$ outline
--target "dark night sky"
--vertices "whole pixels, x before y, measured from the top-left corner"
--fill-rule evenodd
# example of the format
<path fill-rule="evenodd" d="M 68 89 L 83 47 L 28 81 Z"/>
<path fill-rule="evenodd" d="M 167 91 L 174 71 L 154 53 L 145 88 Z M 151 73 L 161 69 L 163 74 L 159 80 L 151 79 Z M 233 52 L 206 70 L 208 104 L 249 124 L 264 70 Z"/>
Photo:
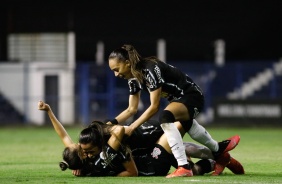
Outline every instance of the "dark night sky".
<path fill-rule="evenodd" d="M 137 0 L 112 0 L 90 1 L 81 0 L 79 1 L 65 1 L 61 0 L 53 1 L 45 1 L 15 0 L 4 1 L 0 8 L 1 12 L 0 27 L 1 43 L 1 59 L 5 58 L 5 41 L 7 33 L 16 32 L 59 32 L 74 31 L 76 34 L 77 43 L 76 47 L 77 51 L 77 60 L 94 60 L 97 41 L 105 41 L 106 58 L 110 51 L 120 46 L 125 43 L 129 43 L 133 44 L 142 56 L 156 55 L 156 41 L 163 37 L 167 42 L 167 60 L 194 60 L 209 61 L 213 60 L 213 42 L 219 38 L 226 40 L 226 60 L 266 60 L 279 59 L 282 55 L 282 1 L 276 0 L 264 0 L 260 1 L 252 0 L 240 0 L 236 1 L 220 0 L 195 0 L 171 1 L 167 2 L 156 0 L 145 1 Z"/>

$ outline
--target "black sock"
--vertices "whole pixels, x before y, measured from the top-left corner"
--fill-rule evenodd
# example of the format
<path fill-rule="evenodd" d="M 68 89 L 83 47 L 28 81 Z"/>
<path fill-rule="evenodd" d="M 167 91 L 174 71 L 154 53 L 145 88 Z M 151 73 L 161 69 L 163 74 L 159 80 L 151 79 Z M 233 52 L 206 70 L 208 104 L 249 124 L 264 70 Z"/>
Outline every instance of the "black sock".
<path fill-rule="evenodd" d="M 230 140 L 225 140 L 223 141 L 218 143 L 219 147 L 219 150 L 217 152 L 213 152 L 213 155 L 216 160 L 221 154 L 223 154 L 224 151 L 229 144 L 230 142 Z"/>
<path fill-rule="evenodd" d="M 191 170 L 192 166 L 191 168 L 191 164 L 184 164 L 186 165 L 182 165 L 178 167 L 182 167 L 188 170 Z"/>

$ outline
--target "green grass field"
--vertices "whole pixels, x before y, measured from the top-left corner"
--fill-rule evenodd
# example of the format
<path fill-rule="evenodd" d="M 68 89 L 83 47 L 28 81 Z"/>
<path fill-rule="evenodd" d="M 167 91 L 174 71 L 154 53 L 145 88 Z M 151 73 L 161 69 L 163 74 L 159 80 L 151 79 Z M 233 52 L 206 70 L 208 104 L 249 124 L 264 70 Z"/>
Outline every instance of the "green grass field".
<path fill-rule="evenodd" d="M 254 183 L 258 184 L 275 183 L 282 183 L 282 128 L 264 128 L 206 128 L 214 138 L 219 141 L 236 134 L 241 135 L 241 140 L 238 146 L 229 153 L 243 164 L 246 174 L 244 175 L 235 175 L 226 168 L 221 176 L 208 176 L 210 175 L 168 179 L 164 177 L 134 177 L 130 178 L 112 177 L 88 177 L 76 177 L 72 175 L 70 170 L 61 171 L 58 164 L 61 160 L 61 156 L 64 146 L 55 132 L 52 127 L 0 127 L 0 184 L 13 183 L 77 183 L 102 183 L 127 184 L 174 183 L 236 183 Z M 66 129 L 74 140 L 77 140 L 78 134 L 81 128 L 67 127 Z M 185 141 L 191 141 L 190 136 L 185 136 Z"/>

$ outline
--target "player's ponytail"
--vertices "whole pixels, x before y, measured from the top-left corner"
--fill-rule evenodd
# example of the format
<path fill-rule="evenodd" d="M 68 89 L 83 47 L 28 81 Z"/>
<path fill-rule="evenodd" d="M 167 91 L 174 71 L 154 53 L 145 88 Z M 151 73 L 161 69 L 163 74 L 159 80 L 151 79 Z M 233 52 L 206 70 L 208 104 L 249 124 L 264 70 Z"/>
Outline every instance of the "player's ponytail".
<path fill-rule="evenodd" d="M 66 147 L 63 152 L 63 161 L 59 163 L 59 165 L 62 171 L 63 171 L 67 169 L 76 170 L 81 169 L 83 165 L 83 161 L 81 159 L 79 155 L 80 155 L 80 151 L 78 149 L 80 148 L 76 148 Z"/>
<path fill-rule="evenodd" d="M 59 164 L 59 168 L 60 167 L 62 171 L 65 171 L 68 167 L 69 169 L 69 164 L 65 161 L 61 161 Z"/>

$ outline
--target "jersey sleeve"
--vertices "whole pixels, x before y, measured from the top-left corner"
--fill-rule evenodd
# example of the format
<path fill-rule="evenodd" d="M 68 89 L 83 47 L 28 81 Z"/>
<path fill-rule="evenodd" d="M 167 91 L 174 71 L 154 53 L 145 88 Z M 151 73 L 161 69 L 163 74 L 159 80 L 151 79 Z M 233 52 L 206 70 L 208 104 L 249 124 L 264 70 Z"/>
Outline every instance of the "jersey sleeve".
<path fill-rule="evenodd" d="M 164 84 L 164 80 L 162 76 L 162 72 L 160 68 L 157 64 L 155 64 L 151 66 L 144 69 L 145 73 L 145 79 L 147 88 L 149 91 L 153 91 L 159 88 Z"/>
<path fill-rule="evenodd" d="M 141 90 L 142 90 L 142 86 L 141 85 L 136 78 L 133 78 L 128 80 L 129 91 L 130 95 L 133 95 L 137 93 Z"/>

